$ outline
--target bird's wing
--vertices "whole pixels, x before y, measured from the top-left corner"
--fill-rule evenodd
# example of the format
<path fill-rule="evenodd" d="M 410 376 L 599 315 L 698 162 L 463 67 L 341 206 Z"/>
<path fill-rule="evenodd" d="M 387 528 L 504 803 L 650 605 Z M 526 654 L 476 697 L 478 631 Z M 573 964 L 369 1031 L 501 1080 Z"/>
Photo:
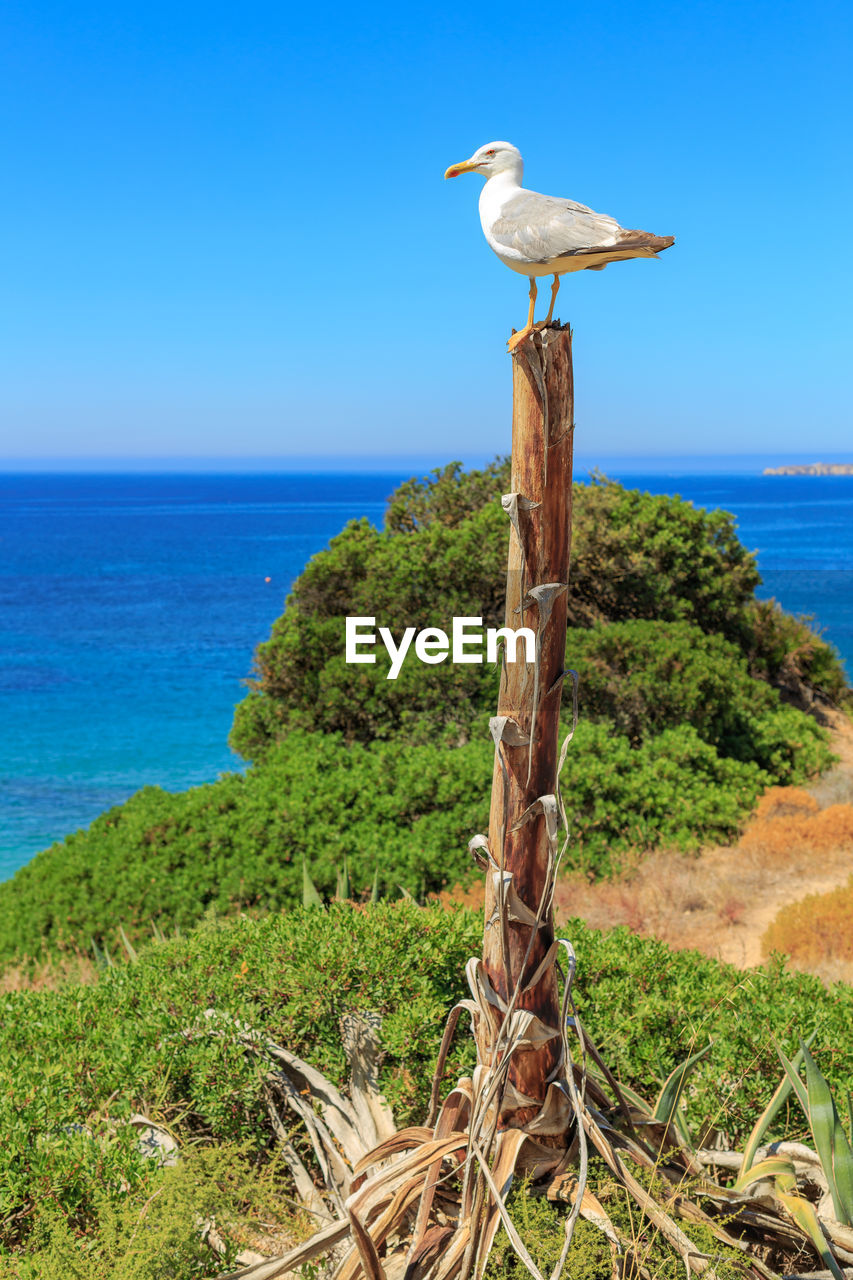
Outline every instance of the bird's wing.
<path fill-rule="evenodd" d="M 622 229 L 616 220 L 570 200 L 552 197 L 529 191 L 522 191 L 502 205 L 499 216 L 489 226 L 487 233 L 495 248 L 532 263 L 546 263 L 556 258 L 594 247 L 612 245 Z"/>

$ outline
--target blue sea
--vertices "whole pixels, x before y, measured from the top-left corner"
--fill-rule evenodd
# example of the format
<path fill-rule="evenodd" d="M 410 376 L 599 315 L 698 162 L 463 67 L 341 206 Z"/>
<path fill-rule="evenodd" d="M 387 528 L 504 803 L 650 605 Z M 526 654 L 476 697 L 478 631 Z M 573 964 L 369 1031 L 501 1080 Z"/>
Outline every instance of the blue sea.
<path fill-rule="evenodd" d="M 149 783 L 177 791 L 242 765 L 225 744 L 235 705 L 244 695 L 255 645 L 266 638 L 293 580 L 311 555 L 326 545 L 348 519 L 363 516 L 380 525 L 389 493 L 411 470 L 380 474 L 0 474 L 0 878 L 10 875 L 34 854 Z M 698 505 L 724 508 L 736 514 L 741 540 L 757 553 L 764 581 L 760 596 L 774 596 L 793 612 L 811 614 L 853 670 L 853 478 L 772 477 L 738 474 L 633 474 L 609 463 L 608 472 L 625 483 L 660 493 L 678 493 Z"/>

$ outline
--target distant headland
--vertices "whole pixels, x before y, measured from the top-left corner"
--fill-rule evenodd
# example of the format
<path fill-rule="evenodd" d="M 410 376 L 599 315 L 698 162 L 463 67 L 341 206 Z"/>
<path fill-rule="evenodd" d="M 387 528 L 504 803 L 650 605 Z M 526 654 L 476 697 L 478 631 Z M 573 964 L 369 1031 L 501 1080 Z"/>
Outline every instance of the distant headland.
<path fill-rule="evenodd" d="M 833 463 L 829 464 L 817 462 L 819 463 L 796 465 L 785 465 L 777 467 L 768 467 L 763 470 L 763 475 L 806 475 L 819 476 L 842 475 L 853 475 L 853 463 Z"/>

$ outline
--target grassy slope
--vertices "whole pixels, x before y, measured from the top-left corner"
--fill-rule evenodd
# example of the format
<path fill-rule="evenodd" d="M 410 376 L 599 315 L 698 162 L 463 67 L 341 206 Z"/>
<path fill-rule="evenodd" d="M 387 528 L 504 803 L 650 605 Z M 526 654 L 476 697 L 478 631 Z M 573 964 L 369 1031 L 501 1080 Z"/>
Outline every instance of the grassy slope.
<path fill-rule="evenodd" d="M 11 1259 L 2 1275 L 51 1277 L 70 1273 L 47 1267 L 51 1249 L 62 1262 L 65 1237 L 94 1241 L 91 1258 L 105 1260 L 109 1233 L 115 1257 L 123 1257 L 143 1204 L 163 1187 L 163 1175 L 138 1156 L 124 1120 L 137 1109 L 169 1124 L 185 1151 L 180 1177 L 191 1183 L 197 1155 L 210 1147 L 242 1152 L 253 1178 L 269 1170 L 272 1136 L 261 1096 L 260 1067 L 229 1039 L 192 1034 L 200 1013 L 208 1006 L 258 1027 L 342 1082 L 345 1073 L 338 1022 L 347 1011 L 378 1010 L 386 1053 L 380 1080 L 401 1124 L 422 1118 L 443 1020 L 463 991 L 463 962 L 480 949 L 480 915 L 399 904 L 372 908 L 334 907 L 203 926 L 187 938 L 147 947 L 138 963 L 109 970 L 93 986 L 5 994 L 0 1004 L 0 1128 L 6 1140 L 0 1150 L 0 1247 Z M 792 1051 L 799 1037 L 816 1029 L 815 1052 L 835 1089 L 853 1086 L 853 988 L 826 991 L 815 979 L 770 968 L 745 975 L 693 953 L 676 953 L 620 930 L 605 936 L 575 920 L 568 931 L 579 956 L 578 996 L 585 1025 L 619 1075 L 648 1096 L 693 1047 L 714 1038 L 714 1050 L 695 1075 L 687 1107 L 690 1123 L 723 1128 L 735 1142 L 743 1137 L 774 1086 L 779 1073 L 773 1039 Z M 196 1203 L 188 1190 L 173 1224 L 184 1214 L 180 1249 L 192 1250 Z M 449 1079 L 473 1063 L 470 1036 L 460 1033 L 449 1068 Z M 137 1279 L 157 1275 L 142 1259 L 137 1270 L 108 1272 Z M 206 1273 L 187 1264 L 170 1274 L 177 1280 Z M 41 1270 L 26 1272 L 22 1260 L 35 1250 Z"/>

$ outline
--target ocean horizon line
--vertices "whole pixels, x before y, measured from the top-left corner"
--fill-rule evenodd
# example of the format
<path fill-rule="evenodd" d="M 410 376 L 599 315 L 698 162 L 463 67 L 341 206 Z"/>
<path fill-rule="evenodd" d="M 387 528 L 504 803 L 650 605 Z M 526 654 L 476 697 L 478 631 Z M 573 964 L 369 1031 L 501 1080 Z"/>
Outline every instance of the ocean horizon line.
<path fill-rule="evenodd" d="M 405 454 L 378 455 L 264 455 L 237 457 L 219 455 L 165 456 L 108 456 L 29 458 L 0 458 L 0 476 L 33 475 L 262 475 L 371 475 L 423 474 L 449 464 L 446 455 Z M 573 462 L 575 471 L 603 471 L 616 467 L 629 474 L 761 474 L 766 466 L 853 463 L 853 453 L 819 449 L 808 452 L 688 453 L 597 453 L 578 451 Z M 481 468 L 502 455 L 462 452 L 458 459 L 465 468 Z"/>

